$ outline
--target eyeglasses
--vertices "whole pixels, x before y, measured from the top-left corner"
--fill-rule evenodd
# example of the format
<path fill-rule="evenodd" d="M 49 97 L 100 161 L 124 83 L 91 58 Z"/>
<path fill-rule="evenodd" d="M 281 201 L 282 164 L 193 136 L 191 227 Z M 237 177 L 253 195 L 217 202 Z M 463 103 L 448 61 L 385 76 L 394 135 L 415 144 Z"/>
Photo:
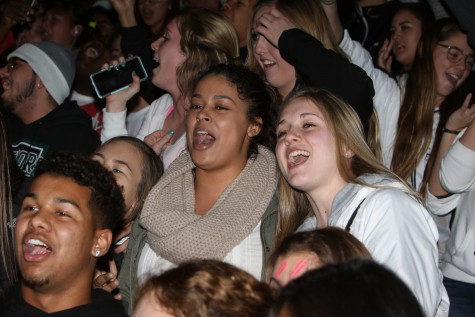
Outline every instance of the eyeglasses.
<path fill-rule="evenodd" d="M 463 60 L 465 64 L 470 70 L 474 70 L 474 56 L 472 55 L 468 55 L 464 54 L 462 50 L 460 48 L 443 44 L 441 43 L 437 43 L 437 45 L 444 47 L 447 49 L 447 57 L 452 63 L 457 64 L 461 62 Z"/>

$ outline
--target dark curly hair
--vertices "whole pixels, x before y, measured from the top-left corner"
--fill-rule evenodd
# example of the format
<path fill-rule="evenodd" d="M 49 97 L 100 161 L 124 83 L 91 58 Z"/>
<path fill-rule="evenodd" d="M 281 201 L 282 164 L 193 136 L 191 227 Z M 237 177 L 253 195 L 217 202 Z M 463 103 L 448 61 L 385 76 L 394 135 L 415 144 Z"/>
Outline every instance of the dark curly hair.
<path fill-rule="evenodd" d="M 248 157 L 251 158 L 256 156 L 258 152 L 258 145 L 265 146 L 274 152 L 276 141 L 275 129 L 276 115 L 276 111 L 274 105 L 276 99 L 274 93 L 257 74 L 245 66 L 234 64 L 218 64 L 200 73 L 194 84 L 193 91 L 199 82 L 205 77 L 213 75 L 222 76 L 230 83 L 236 86 L 239 98 L 248 103 L 248 110 L 247 117 L 250 122 L 257 123 L 258 118 L 262 119 L 261 130 L 259 134 L 252 138 L 248 151 Z"/>
<path fill-rule="evenodd" d="M 91 192 L 91 196 L 88 205 L 91 211 L 96 228 L 105 229 L 110 229 L 114 232 L 117 226 L 122 219 L 125 208 L 123 197 L 120 189 L 115 180 L 113 175 L 99 163 L 83 155 L 74 152 L 60 151 L 53 152 L 39 163 L 35 171 L 35 178 L 45 174 L 50 174 L 56 176 L 60 176 L 72 179 L 76 184 L 90 188 Z"/>

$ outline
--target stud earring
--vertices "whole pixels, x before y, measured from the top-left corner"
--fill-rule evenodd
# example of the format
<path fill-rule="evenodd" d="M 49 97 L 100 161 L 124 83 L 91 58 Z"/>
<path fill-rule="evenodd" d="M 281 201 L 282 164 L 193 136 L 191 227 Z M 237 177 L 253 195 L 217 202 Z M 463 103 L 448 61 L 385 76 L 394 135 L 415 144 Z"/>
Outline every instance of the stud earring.
<path fill-rule="evenodd" d="M 96 250 L 95 255 L 97 257 L 99 257 L 100 253 L 100 250 Z"/>

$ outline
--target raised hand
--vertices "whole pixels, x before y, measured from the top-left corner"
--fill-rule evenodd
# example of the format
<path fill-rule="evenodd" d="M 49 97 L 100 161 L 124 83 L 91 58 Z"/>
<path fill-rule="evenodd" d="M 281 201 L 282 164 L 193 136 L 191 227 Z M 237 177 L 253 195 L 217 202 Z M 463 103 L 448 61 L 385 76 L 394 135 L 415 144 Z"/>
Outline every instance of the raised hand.
<path fill-rule="evenodd" d="M 475 104 L 470 105 L 470 101 L 473 93 L 469 93 L 466 97 L 461 107 L 451 114 L 446 123 L 445 128 L 449 130 L 456 131 L 460 131 L 469 126 L 472 122 L 475 116 Z"/>
<path fill-rule="evenodd" d="M 100 288 L 110 293 L 119 287 L 119 283 L 117 279 L 118 272 L 117 267 L 113 259 L 109 261 L 109 272 L 102 271 L 96 270 L 94 277 L 93 284 L 94 288 Z M 115 299 L 120 300 L 122 295 L 116 294 L 114 297 Z"/>
<path fill-rule="evenodd" d="M 131 99 L 134 95 L 138 93 L 140 89 L 140 78 L 136 75 L 132 75 L 133 81 L 129 86 L 129 87 L 121 91 L 106 97 L 106 108 L 107 112 L 120 112 L 125 110 L 127 101 Z M 101 69 L 108 69 L 114 67 L 120 67 L 121 63 L 125 62 L 125 58 L 121 56 L 118 60 L 114 60 L 109 64 L 104 64 Z"/>
<path fill-rule="evenodd" d="M 280 37 L 283 32 L 289 29 L 295 28 L 295 25 L 277 9 L 273 9 L 257 18 L 257 27 L 255 30 L 255 32 L 263 36 L 271 43 L 276 47 L 278 47 L 278 41 Z"/>
<path fill-rule="evenodd" d="M 163 130 L 157 130 L 144 138 L 144 142 L 148 145 L 154 150 L 157 155 L 160 155 L 170 144 L 170 142 L 173 136 L 173 130 L 171 130 L 167 132 Z"/>
<path fill-rule="evenodd" d="M 391 71 L 392 64 L 393 58 L 391 52 L 393 44 L 393 40 L 386 39 L 383 44 L 378 53 L 378 67 L 388 73 L 392 72 Z"/>

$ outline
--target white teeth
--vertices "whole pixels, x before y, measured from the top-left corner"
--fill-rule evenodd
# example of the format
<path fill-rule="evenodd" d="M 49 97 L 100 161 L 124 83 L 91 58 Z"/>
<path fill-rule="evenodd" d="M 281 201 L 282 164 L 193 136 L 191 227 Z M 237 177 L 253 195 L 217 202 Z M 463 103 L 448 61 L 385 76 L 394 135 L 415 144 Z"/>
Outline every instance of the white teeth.
<path fill-rule="evenodd" d="M 196 131 L 196 134 L 201 135 L 207 135 L 210 134 L 206 131 Z"/>
<path fill-rule="evenodd" d="M 454 74 L 448 74 L 449 76 L 457 80 L 459 79 L 459 76 L 458 76 Z"/>
<path fill-rule="evenodd" d="M 39 240 L 35 239 L 29 239 L 27 243 L 30 245 L 37 246 L 41 246 L 43 247 L 48 248 L 48 245 L 47 245 L 43 242 Z"/>
<path fill-rule="evenodd" d="M 289 157 L 294 157 L 299 156 L 299 155 L 308 157 L 311 154 L 307 151 L 302 150 L 299 150 L 295 151 L 291 151 L 293 152 L 289 153 Z"/>
<path fill-rule="evenodd" d="M 263 64 L 267 66 L 276 64 L 276 62 L 265 60 L 264 62 L 263 60 Z"/>

